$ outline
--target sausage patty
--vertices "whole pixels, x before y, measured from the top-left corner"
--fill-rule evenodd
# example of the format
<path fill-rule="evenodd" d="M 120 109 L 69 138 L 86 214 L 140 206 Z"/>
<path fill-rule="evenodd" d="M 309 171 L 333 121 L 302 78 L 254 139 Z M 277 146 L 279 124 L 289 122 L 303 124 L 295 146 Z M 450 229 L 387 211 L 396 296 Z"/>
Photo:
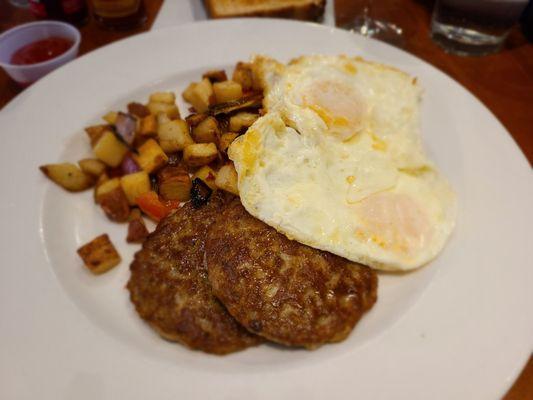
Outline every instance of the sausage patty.
<path fill-rule="evenodd" d="M 365 311 L 372 307 L 377 298 L 377 276 L 371 269 L 326 252 L 318 250 L 288 239 L 274 229 L 250 215 L 236 198 L 228 205 L 209 229 L 206 245 L 206 257 L 210 281 L 214 293 L 226 307 L 232 316 L 248 330 L 280 344 L 313 348 L 327 342 L 336 342 L 346 338 Z"/>
<path fill-rule="evenodd" d="M 139 315 L 144 319 L 163 337 L 209 353 L 224 354 L 240 350 L 263 341 L 258 337 L 251 334 L 236 322 L 212 293 L 204 260 L 204 247 L 207 230 L 226 202 L 223 194 L 214 194 L 208 204 L 196 209 L 189 203 L 184 206 L 160 222 L 156 229 L 145 241 L 141 250 L 137 252 L 131 267 L 131 276 L 127 286 L 132 301 Z"/>

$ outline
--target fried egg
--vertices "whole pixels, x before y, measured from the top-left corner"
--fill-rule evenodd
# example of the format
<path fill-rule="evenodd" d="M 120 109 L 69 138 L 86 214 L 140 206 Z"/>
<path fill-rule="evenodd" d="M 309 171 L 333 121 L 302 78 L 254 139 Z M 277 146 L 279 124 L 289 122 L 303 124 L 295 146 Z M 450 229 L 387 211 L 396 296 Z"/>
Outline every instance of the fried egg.
<path fill-rule="evenodd" d="M 441 251 L 454 227 L 456 208 L 455 196 L 449 185 L 423 152 L 418 125 L 418 112 L 421 90 L 414 79 L 402 72 L 386 66 L 341 56 L 311 56 L 297 59 L 286 65 L 260 56 L 253 61 L 254 71 L 264 88 L 266 114 L 257 120 L 246 133 L 232 142 L 228 153 L 237 170 L 240 198 L 247 211 L 292 239 L 378 269 L 389 270 L 410 270 L 424 265 Z"/>

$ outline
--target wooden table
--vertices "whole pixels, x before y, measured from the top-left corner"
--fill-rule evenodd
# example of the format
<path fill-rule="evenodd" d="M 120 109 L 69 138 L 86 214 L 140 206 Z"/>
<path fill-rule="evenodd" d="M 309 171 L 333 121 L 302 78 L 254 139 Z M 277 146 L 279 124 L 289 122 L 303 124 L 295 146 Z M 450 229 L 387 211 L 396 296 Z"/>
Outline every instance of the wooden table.
<path fill-rule="evenodd" d="M 497 54 L 483 57 L 462 57 L 446 54 L 429 38 L 429 25 L 433 0 L 374 0 L 374 7 L 371 11 L 371 15 L 395 23 L 403 28 L 405 38 L 401 47 L 427 61 L 450 75 L 473 93 L 490 109 L 509 131 L 524 152 L 531 163 L 533 163 L 533 45 L 528 42 L 517 28 L 512 32 L 503 51 Z M 158 12 L 163 0 L 145 0 L 148 22 L 143 28 L 122 32 L 115 32 L 102 29 L 92 19 L 81 28 L 82 38 L 80 53 L 85 54 L 96 48 L 149 29 Z M 533 357 L 529 362 L 516 382 L 505 397 L 504 400 L 518 400 L 533 399 Z M 0 32 L 21 23 L 33 20 L 32 16 L 26 11 L 10 6 L 7 0 L 0 0 Z M 337 25 L 341 26 L 363 10 L 361 0 L 335 0 Z M 0 70 L 0 109 L 22 90 Z"/>

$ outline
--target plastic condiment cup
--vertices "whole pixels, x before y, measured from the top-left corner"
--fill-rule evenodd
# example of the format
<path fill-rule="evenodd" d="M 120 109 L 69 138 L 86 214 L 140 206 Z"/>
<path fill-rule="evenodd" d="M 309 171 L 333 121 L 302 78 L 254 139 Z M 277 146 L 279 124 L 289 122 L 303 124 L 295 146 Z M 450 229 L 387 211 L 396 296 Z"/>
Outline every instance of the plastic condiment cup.
<path fill-rule="evenodd" d="M 57 21 L 47 21 L 33 22 L 17 26 L 7 31 L 0 35 L 0 65 L 12 79 L 21 85 L 29 85 L 47 74 L 57 68 L 72 60 L 77 56 L 81 39 L 80 33 L 76 28 L 69 24 Z M 71 47 L 65 52 L 49 60 L 32 64 L 22 65 L 16 65 L 11 63 L 11 59 L 14 53 L 25 45 L 38 41 L 51 38 L 52 37 L 60 37 L 68 40 L 72 42 Z"/>

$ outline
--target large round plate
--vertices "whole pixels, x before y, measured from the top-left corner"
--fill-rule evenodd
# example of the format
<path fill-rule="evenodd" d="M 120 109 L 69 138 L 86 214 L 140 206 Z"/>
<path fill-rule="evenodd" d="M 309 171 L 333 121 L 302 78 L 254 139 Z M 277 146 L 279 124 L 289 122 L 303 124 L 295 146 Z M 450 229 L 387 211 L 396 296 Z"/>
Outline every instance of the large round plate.
<path fill-rule="evenodd" d="M 193 24 L 144 34 L 100 49 L 58 70 L 28 89 L 1 112 L 2 141 L 0 163 L 2 194 L 0 202 L 2 260 L 0 274 L 1 341 L 0 352 L 0 397 L 23 399 L 210 399 L 332 398 L 413 399 L 499 398 L 513 381 L 531 351 L 533 334 L 531 240 L 533 184 L 530 166 L 503 127 L 481 103 L 453 80 L 424 62 L 390 46 L 345 32 L 316 25 L 275 20 L 231 20 Z M 254 53 L 263 53 L 285 60 L 302 54 L 317 53 L 358 55 L 398 67 L 418 77 L 425 90 L 421 124 L 427 150 L 458 192 L 460 211 L 456 232 L 441 255 L 427 267 L 406 275 L 381 274 L 378 303 L 344 343 L 325 346 L 316 351 L 287 350 L 265 345 L 225 357 L 211 356 L 160 340 L 136 315 L 124 287 L 129 275 L 128 264 L 136 247 L 124 244 L 125 226 L 109 223 L 92 202 L 91 193 L 69 194 L 47 181 L 37 169 L 38 165 L 61 160 L 75 161 L 90 151 L 81 127 L 96 122 L 106 111 L 123 107 L 131 98 L 142 101 L 154 89 L 182 90 L 187 83 L 198 78 L 203 70 L 230 66 Z M 103 276 L 95 277 L 86 272 L 75 252 L 77 247 L 103 231 L 109 233 L 124 258 L 121 265 Z"/>

